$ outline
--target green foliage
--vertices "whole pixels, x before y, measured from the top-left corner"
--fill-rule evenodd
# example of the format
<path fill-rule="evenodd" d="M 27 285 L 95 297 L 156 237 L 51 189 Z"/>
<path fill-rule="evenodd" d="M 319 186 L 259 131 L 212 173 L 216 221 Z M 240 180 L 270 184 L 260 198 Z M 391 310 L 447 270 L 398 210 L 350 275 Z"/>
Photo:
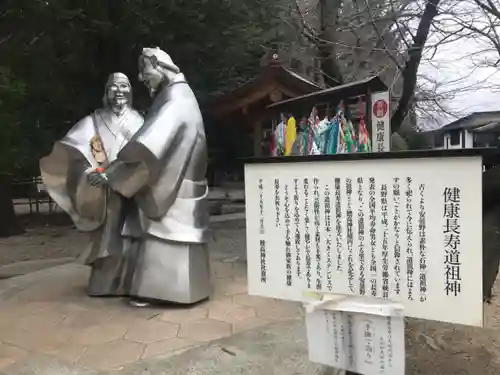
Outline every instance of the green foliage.
<path fill-rule="evenodd" d="M 107 75 L 115 71 L 125 72 L 133 81 L 135 106 L 144 109 L 149 102 L 145 89 L 135 81 L 137 74 L 137 59 L 142 47 L 159 46 L 168 52 L 186 75 L 201 102 L 210 96 L 223 92 L 248 79 L 257 73 L 260 60 L 269 41 L 269 30 L 281 21 L 278 16 L 280 9 L 277 3 L 263 0 L 5 0 L 0 16 L 0 169 L 29 174 L 37 173 L 38 158 L 50 151 L 53 141 L 66 132 L 73 123 L 101 104 L 102 91 Z"/>

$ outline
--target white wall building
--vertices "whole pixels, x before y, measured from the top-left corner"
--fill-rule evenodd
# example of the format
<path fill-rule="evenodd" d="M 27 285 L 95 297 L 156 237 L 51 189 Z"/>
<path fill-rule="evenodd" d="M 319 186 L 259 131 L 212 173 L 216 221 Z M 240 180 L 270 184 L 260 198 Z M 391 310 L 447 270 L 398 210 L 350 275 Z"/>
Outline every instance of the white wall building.
<path fill-rule="evenodd" d="M 434 148 L 441 149 L 456 149 L 465 148 L 488 147 L 498 147 L 500 144 L 500 111 L 491 111 L 487 112 L 476 112 L 455 121 L 433 132 Z"/>

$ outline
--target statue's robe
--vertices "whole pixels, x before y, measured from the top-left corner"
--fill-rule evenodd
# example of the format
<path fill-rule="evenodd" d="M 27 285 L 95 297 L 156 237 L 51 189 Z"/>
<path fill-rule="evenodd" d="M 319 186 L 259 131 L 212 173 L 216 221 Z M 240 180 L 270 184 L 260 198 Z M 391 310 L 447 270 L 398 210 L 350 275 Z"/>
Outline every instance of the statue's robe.
<path fill-rule="evenodd" d="M 139 208 L 142 227 L 145 233 L 139 253 L 139 259 L 131 290 L 132 296 L 183 303 L 191 303 L 207 298 L 211 291 L 207 244 L 209 215 L 208 210 L 208 185 L 206 180 L 207 158 L 206 140 L 202 117 L 196 98 L 182 74 L 178 74 L 173 81 L 159 91 L 145 117 L 143 126 L 118 154 L 117 158 L 107 169 L 108 182 L 111 188 L 123 196 L 134 200 Z"/>
<path fill-rule="evenodd" d="M 108 161 L 112 162 L 122 148 L 143 125 L 143 117 L 133 109 L 127 108 L 120 116 L 116 115 L 107 107 L 96 111 L 75 124 L 64 138 L 55 143 L 52 153 L 40 160 L 41 174 L 49 194 L 58 205 L 69 214 L 78 229 L 91 233 L 91 244 L 80 258 L 93 267 L 87 292 L 91 295 L 125 295 L 129 293 L 137 256 L 137 250 L 142 233 L 139 221 L 137 209 L 132 201 L 104 187 L 92 187 L 87 180 L 87 173 L 98 166 L 91 151 L 91 139 L 96 135 L 100 136 Z"/>

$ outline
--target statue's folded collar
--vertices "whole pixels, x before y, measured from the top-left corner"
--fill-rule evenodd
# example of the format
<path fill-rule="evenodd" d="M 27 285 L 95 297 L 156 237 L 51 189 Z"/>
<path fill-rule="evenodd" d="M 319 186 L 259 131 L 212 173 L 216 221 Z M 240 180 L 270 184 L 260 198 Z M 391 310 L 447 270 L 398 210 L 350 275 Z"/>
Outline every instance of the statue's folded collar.
<path fill-rule="evenodd" d="M 176 84 L 182 83 L 186 83 L 187 85 L 187 81 L 184 75 L 185 74 L 180 73 L 175 76 L 175 78 L 166 86 L 168 87 L 172 86 Z"/>

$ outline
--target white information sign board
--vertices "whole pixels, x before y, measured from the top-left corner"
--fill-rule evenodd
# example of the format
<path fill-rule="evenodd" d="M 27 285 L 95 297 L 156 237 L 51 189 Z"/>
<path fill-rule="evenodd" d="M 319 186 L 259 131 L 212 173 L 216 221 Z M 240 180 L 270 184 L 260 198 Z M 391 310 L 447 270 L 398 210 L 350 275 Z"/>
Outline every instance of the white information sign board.
<path fill-rule="evenodd" d="M 306 313 L 306 323 L 308 342 L 309 359 L 313 362 L 366 375 L 401 375 L 405 373 L 405 357 L 404 318 L 400 316 L 385 316 L 330 310 L 317 309 L 311 312 Z"/>
<path fill-rule="evenodd" d="M 377 159 L 360 156 L 355 160 L 335 160 L 274 163 L 255 163 L 245 165 L 245 186 L 249 293 L 253 295 L 307 302 L 311 291 L 322 293 L 372 297 L 402 303 L 406 316 L 468 325 L 483 326 L 482 273 L 482 161 L 480 156 L 458 157 L 390 158 Z"/>
<path fill-rule="evenodd" d="M 371 130 L 372 138 L 372 147 L 374 152 L 386 152 L 390 151 L 391 132 L 390 125 L 390 118 L 391 114 L 390 109 L 390 100 L 389 91 L 379 92 L 371 94 L 371 114 L 372 132 Z"/>

